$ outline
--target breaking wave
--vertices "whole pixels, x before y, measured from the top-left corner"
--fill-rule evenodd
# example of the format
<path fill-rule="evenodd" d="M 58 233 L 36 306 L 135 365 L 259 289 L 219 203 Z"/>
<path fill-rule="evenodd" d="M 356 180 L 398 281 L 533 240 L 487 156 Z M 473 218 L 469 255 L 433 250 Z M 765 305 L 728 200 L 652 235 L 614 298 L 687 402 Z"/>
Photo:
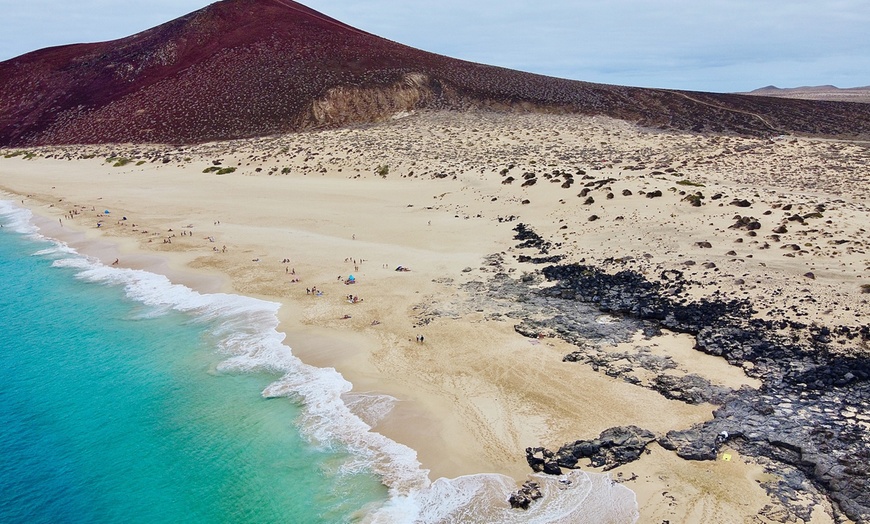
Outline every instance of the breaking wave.
<path fill-rule="evenodd" d="M 145 318 L 175 311 L 185 313 L 196 322 L 209 322 L 223 358 L 217 371 L 243 373 L 265 371 L 280 374 L 280 378 L 266 387 L 262 394 L 266 398 L 287 397 L 299 401 L 304 409 L 297 428 L 314 446 L 348 453 L 352 458 L 341 467 L 344 471 L 368 472 L 377 476 L 389 490 L 389 498 L 362 518 L 362 522 L 379 523 L 541 523 L 619 523 L 636 522 L 638 515 L 635 493 L 604 475 L 573 471 L 561 477 L 533 475 L 545 496 L 526 511 L 511 509 L 505 501 L 517 487 L 516 480 L 500 474 L 482 474 L 430 481 L 428 470 L 422 468 L 415 451 L 372 430 L 372 426 L 388 414 L 396 399 L 386 396 L 351 393 L 352 385 L 334 369 L 310 366 L 301 361 L 284 342 L 286 335 L 278 331 L 278 303 L 230 294 L 205 294 L 171 282 L 164 276 L 140 270 L 110 267 L 76 252 L 61 242 L 41 237 L 29 211 L 18 207 L 8 201 L 0 200 L 0 223 L 14 231 L 52 242 L 52 246 L 34 254 L 53 258 L 52 266 L 74 269 L 77 278 L 98 284 L 121 287 L 128 298 L 146 306 L 141 314 Z"/>

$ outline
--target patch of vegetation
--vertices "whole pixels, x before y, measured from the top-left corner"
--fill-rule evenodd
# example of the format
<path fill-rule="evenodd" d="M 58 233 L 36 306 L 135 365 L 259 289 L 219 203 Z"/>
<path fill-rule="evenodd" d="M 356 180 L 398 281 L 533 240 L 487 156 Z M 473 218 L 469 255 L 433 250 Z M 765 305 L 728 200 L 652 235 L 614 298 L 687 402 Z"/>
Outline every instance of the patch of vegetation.
<path fill-rule="evenodd" d="M 124 157 L 116 157 L 107 157 L 105 162 L 113 165 L 113 167 L 122 167 L 132 162 L 132 160 Z"/>
<path fill-rule="evenodd" d="M 237 168 L 233 167 L 223 167 L 225 168 L 221 168 L 215 173 L 218 175 L 223 175 L 235 172 Z"/>
<path fill-rule="evenodd" d="M 685 186 L 700 187 L 706 187 L 704 186 L 706 185 L 685 179 L 683 180 L 677 181 L 676 184 Z"/>
<path fill-rule="evenodd" d="M 700 193 L 696 193 L 694 194 L 690 194 L 683 198 L 683 201 L 689 202 L 693 207 L 701 207 L 703 203 L 704 196 Z"/>
<path fill-rule="evenodd" d="M 380 165 L 375 170 L 376 174 L 382 177 L 386 177 L 389 172 L 389 166 L 387 165 Z"/>
<path fill-rule="evenodd" d="M 136 163 L 136 166 L 140 166 L 146 163 L 146 161 L 145 160 L 141 160 Z"/>
<path fill-rule="evenodd" d="M 23 159 L 28 160 L 37 157 L 37 153 L 33 152 L 29 152 L 20 150 L 10 151 L 0 153 L 1 157 L 6 159 L 15 158 L 23 155 Z M 52 156 L 47 157 L 52 159 Z"/>
<path fill-rule="evenodd" d="M 290 174 L 291 172 L 291 168 L 289 167 L 285 167 L 281 169 L 281 173 L 284 174 Z"/>
<path fill-rule="evenodd" d="M 219 166 L 212 166 L 203 170 L 203 173 L 212 173 L 217 171 L 221 169 Z"/>

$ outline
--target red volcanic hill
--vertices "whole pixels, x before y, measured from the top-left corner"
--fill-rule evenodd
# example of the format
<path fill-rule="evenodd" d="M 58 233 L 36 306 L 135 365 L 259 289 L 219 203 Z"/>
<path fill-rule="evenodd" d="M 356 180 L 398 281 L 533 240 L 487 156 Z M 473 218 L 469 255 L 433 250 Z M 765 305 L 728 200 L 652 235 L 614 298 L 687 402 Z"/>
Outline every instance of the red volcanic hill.
<path fill-rule="evenodd" d="M 463 109 L 470 108 L 603 114 L 648 126 L 696 131 L 764 135 L 788 133 L 851 137 L 870 137 L 870 105 L 621 87 L 558 79 L 462 61 L 421 51 L 363 32 L 289 0 L 226 0 L 136 35 L 110 42 L 70 45 L 40 50 L 0 63 L 0 146 L 122 142 L 189 143 L 275 134 L 322 127 L 377 121 L 400 111 L 418 108 Z"/>

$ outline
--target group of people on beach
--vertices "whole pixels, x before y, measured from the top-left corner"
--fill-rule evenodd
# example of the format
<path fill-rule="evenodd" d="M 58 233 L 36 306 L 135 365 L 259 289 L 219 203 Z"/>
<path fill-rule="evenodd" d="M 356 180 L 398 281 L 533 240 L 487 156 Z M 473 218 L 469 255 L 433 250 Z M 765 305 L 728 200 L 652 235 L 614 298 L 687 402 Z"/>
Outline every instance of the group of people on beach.
<path fill-rule="evenodd" d="M 344 259 L 345 264 L 346 263 L 353 263 L 354 265 L 354 271 L 359 271 L 359 265 L 360 265 L 367 260 L 361 259 L 360 258 L 358 262 L 354 257 L 348 257 Z"/>

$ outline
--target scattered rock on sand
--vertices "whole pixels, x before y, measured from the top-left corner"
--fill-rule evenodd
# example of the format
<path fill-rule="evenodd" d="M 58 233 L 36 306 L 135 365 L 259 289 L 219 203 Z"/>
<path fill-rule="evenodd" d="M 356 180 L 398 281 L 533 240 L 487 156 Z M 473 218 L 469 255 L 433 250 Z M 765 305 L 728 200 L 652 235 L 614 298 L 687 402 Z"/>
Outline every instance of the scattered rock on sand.
<path fill-rule="evenodd" d="M 512 508 L 527 510 L 532 502 L 543 497 L 538 484 L 533 481 L 526 481 L 519 490 L 511 494 L 508 500 Z"/>
<path fill-rule="evenodd" d="M 610 428 L 601 433 L 598 438 L 591 440 L 579 440 L 563 445 L 554 456 L 556 462 L 559 466 L 571 469 L 576 468 L 578 461 L 582 458 L 589 458 L 591 467 L 597 467 L 609 470 L 637 460 L 648 444 L 655 440 L 655 435 L 650 431 L 634 426 Z"/>

